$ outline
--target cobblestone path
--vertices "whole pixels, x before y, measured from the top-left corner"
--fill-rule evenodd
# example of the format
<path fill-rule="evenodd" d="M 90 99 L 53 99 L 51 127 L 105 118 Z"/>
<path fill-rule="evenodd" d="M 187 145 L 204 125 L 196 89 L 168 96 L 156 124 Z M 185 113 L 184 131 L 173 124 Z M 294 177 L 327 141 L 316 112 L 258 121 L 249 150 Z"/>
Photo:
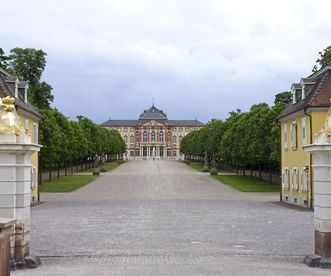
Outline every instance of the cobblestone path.
<path fill-rule="evenodd" d="M 104 175 L 94 182 L 73 193 L 53 194 L 41 194 L 41 200 L 48 202 L 32 209 L 32 237 L 31 244 L 32 254 L 42 256 L 42 265 L 36 270 L 15 271 L 12 275 L 330 275 L 330 270 L 312 269 L 305 266 L 302 262 L 304 255 L 313 254 L 313 212 L 284 207 L 275 203 L 279 198 L 278 194 L 268 193 L 241 193 L 226 186 L 204 174 L 196 172 L 184 164 L 173 161 L 131 161 Z"/>

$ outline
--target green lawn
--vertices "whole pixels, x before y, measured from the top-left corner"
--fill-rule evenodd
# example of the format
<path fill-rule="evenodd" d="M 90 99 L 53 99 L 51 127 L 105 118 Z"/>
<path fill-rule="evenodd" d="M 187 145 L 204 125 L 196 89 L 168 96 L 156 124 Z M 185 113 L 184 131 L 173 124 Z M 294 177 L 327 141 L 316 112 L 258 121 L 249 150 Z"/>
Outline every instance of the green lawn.
<path fill-rule="evenodd" d="M 192 162 L 187 165 L 194 169 L 200 172 L 204 172 L 203 171 L 204 164 L 199 162 Z M 226 173 L 228 172 L 220 169 L 217 169 L 217 172 L 222 173 Z"/>
<path fill-rule="evenodd" d="M 105 168 L 107 172 L 119 166 L 118 162 L 113 162 L 109 163 L 105 163 L 107 164 L 100 166 L 103 167 Z M 93 170 L 95 169 L 91 168 L 83 171 L 81 172 L 93 172 Z"/>
<path fill-rule="evenodd" d="M 192 168 L 198 171 L 202 172 L 203 170 L 203 163 L 193 162 L 188 164 L 191 168 Z"/>
<path fill-rule="evenodd" d="M 39 192 L 70 192 L 82 187 L 86 185 L 96 179 L 99 176 L 85 175 L 78 175 L 76 176 L 62 176 L 59 178 L 52 181 L 43 181 L 41 186 L 40 184 L 39 188 Z"/>
<path fill-rule="evenodd" d="M 119 166 L 120 165 L 116 162 L 110 162 L 112 163 L 107 163 L 104 165 L 103 166 L 106 170 L 107 172 Z"/>
<path fill-rule="evenodd" d="M 218 176 L 213 176 L 213 177 L 221 182 L 239 190 L 243 192 L 279 192 L 281 187 L 275 184 L 269 184 L 268 182 L 264 181 L 260 181 L 259 179 L 253 178 L 249 176 L 226 175 L 216 175 Z"/>

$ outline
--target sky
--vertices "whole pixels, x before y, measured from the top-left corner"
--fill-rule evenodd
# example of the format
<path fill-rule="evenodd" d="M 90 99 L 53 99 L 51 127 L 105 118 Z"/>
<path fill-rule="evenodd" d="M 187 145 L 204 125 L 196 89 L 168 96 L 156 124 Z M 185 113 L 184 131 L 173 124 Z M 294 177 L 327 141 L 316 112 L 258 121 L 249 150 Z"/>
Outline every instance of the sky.
<path fill-rule="evenodd" d="M 331 44 L 331 0 L 281 0 L 275 1 L 245 0 L 175 0 L 55 0 L 0 0 L 1 13 L 0 20 L 0 45 L 7 53 L 14 47 L 43 49 L 47 54 L 47 66 L 42 78 L 53 86 L 54 101 L 53 106 L 72 119 L 79 115 L 87 116 L 99 124 L 110 119 L 136 119 L 143 110 L 150 108 L 154 98 L 155 106 L 167 113 L 169 119 L 196 119 L 205 122 L 213 118 L 225 119 L 229 112 L 238 108 L 244 111 L 249 110 L 251 105 L 262 102 L 272 105 L 276 93 L 290 89 L 291 84 L 310 74 L 320 51 Z"/>

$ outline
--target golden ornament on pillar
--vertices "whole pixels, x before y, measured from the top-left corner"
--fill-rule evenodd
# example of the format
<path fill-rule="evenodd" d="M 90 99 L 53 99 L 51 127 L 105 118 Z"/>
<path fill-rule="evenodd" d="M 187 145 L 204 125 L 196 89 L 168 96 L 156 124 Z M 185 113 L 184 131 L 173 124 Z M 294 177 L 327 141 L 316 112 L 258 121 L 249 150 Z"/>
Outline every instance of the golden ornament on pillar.
<path fill-rule="evenodd" d="M 17 113 L 16 109 L 14 105 L 15 101 L 15 98 L 7 96 L 7 97 L 0 99 L 0 133 L 9 133 L 17 135 L 17 136 L 25 132 L 22 126 L 21 121 Z"/>

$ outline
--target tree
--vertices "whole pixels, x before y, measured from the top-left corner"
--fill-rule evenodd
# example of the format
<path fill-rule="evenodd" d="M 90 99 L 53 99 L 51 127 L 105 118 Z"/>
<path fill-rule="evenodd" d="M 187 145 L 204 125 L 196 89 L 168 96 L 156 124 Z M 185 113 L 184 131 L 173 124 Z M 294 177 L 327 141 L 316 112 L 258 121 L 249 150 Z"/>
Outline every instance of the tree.
<path fill-rule="evenodd" d="M 9 56 L 10 60 L 9 64 L 12 69 L 16 72 L 16 74 L 20 79 L 28 81 L 30 85 L 34 84 L 40 81 L 41 77 L 46 65 L 46 55 L 47 55 L 44 51 L 31 48 L 15 48 L 10 51 L 11 55 Z"/>
<path fill-rule="evenodd" d="M 320 57 L 316 60 L 316 64 L 317 63 L 322 67 L 323 67 L 330 64 L 331 62 L 331 45 L 329 46 L 322 50 L 324 51 L 319 52 Z M 313 70 L 314 72 L 314 69 Z"/>
<path fill-rule="evenodd" d="M 29 82 L 28 97 L 30 103 L 39 109 L 48 108 L 50 107 L 50 103 L 53 102 L 52 87 L 45 82 L 41 82 L 41 77 L 46 65 L 46 55 L 47 55 L 44 51 L 31 48 L 15 48 L 10 51 L 12 53 L 8 58 L 9 62 L 7 68 L 9 70 L 19 78 L 25 80 Z"/>
<path fill-rule="evenodd" d="M 275 96 L 274 104 L 278 106 L 282 106 L 282 108 L 286 107 L 288 104 L 292 103 L 292 93 L 289 91 L 285 91 L 277 94 Z"/>
<path fill-rule="evenodd" d="M 40 83 L 35 83 L 29 86 L 28 94 L 28 98 L 29 102 L 39 109 L 51 108 L 50 107 L 50 102 L 53 102 L 54 97 L 52 94 L 52 87 L 44 81 Z"/>
<path fill-rule="evenodd" d="M 1 68 L 5 70 L 7 70 L 9 57 L 4 55 L 6 54 L 5 53 L 1 47 L 0 49 L 0 68 Z"/>

